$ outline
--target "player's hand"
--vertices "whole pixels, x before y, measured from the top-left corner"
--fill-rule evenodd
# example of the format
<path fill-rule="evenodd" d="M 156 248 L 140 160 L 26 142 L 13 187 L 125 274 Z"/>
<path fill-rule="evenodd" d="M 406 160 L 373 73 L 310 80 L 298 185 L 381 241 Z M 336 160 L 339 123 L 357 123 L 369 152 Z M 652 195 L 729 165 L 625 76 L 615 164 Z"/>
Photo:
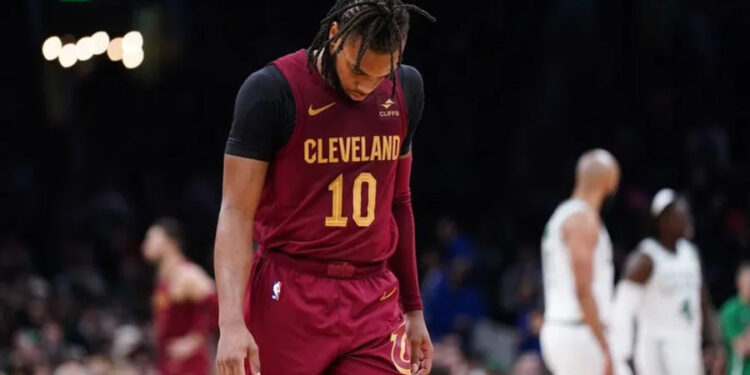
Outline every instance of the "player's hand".
<path fill-rule="evenodd" d="M 253 375 L 260 375 L 260 370 L 259 349 L 254 339 L 244 323 L 245 322 L 225 327 L 220 327 L 220 336 L 217 351 L 217 361 L 218 375 L 245 375 L 245 363 L 248 359 L 250 366 L 250 373 Z"/>
<path fill-rule="evenodd" d="M 410 345 L 411 371 L 411 375 L 426 375 L 430 373 L 432 366 L 433 357 L 434 353 L 434 349 L 427 330 L 422 311 L 414 311 L 406 314 L 406 335 Z"/>
<path fill-rule="evenodd" d="M 191 334 L 172 340 L 167 347 L 167 352 L 170 360 L 181 361 L 189 357 L 199 350 L 204 343 L 202 336 L 195 334 Z"/>

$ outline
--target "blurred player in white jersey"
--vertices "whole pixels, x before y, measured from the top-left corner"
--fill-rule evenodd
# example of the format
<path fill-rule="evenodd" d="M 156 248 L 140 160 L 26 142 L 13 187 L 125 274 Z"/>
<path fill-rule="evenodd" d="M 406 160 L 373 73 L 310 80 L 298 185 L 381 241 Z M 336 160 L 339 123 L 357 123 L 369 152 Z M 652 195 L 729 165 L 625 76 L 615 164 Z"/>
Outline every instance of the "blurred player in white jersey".
<path fill-rule="evenodd" d="M 559 205 L 547 224 L 542 241 L 543 271 L 545 302 L 545 320 L 541 334 L 542 354 L 547 365 L 555 375 L 611 375 L 613 370 L 609 347 L 605 334 L 605 328 L 611 312 L 611 304 L 614 282 L 614 270 L 612 262 L 612 247 L 609 235 L 600 218 L 600 210 L 605 199 L 615 193 L 619 183 L 620 173 L 618 163 L 608 151 L 598 149 L 584 153 L 577 163 L 576 182 L 572 197 Z"/>
<path fill-rule="evenodd" d="M 657 193 L 652 202 L 651 213 L 655 221 L 655 236 L 643 239 L 628 263 L 623 280 L 618 284 L 615 302 L 612 337 L 613 341 L 613 354 L 618 375 L 628 375 L 634 368 L 637 375 L 705 375 L 702 353 L 703 332 L 706 332 L 705 341 L 713 345 L 712 349 L 717 351 L 711 372 L 716 375 L 721 373 L 722 356 L 714 309 L 702 280 L 701 264 L 696 246 L 689 241 L 693 233 L 692 219 L 688 202 L 670 189 L 663 189 Z M 634 319 L 637 325 L 637 338 L 633 341 Z"/>

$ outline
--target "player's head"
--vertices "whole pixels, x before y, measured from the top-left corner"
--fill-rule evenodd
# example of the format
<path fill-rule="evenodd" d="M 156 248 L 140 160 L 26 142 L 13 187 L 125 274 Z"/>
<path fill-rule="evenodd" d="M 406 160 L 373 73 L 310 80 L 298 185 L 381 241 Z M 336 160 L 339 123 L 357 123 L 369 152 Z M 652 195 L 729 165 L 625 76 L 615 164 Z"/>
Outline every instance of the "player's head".
<path fill-rule="evenodd" d="M 338 0 L 321 22 L 321 27 L 308 50 L 308 67 L 312 70 L 320 60 L 322 76 L 339 91 L 355 101 L 362 101 L 385 79 L 394 79 L 396 67 L 400 64 L 409 28 L 410 11 L 414 11 L 434 22 L 434 18 L 425 11 L 411 4 L 405 4 L 400 0 Z"/>
<path fill-rule="evenodd" d="M 738 295 L 742 300 L 746 302 L 750 302 L 750 262 L 744 262 L 738 268 L 736 281 L 737 285 Z"/>
<path fill-rule="evenodd" d="M 146 259 L 151 262 L 157 262 L 164 258 L 166 255 L 180 252 L 183 244 L 183 231 L 178 221 L 173 218 L 166 217 L 161 218 L 154 222 L 147 232 L 142 247 L 143 254 Z"/>
<path fill-rule="evenodd" d="M 603 198 L 614 195 L 618 189 L 620 177 L 620 169 L 617 161 L 612 154 L 603 149 L 595 149 L 586 152 L 579 158 L 576 171 L 576 189 L 584 191 L 601 193 Z"/>
<path fill-rule="evenodd" d="M 664 238 L 673 239 L 685 238 L 690 239 L 693 237 L 693 229 L 692 216 L 689 204 L 687 200 L 670 189 L 661 189 L 655 196 L 652 202 L 651 213 L 655 220 L 657 235 Z"/>

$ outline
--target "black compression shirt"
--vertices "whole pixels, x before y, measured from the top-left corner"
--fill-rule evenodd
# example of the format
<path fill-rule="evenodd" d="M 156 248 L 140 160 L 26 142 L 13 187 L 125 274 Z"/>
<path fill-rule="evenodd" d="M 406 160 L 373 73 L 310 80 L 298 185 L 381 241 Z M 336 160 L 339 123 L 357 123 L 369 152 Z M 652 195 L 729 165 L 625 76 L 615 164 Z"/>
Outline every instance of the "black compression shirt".
<path fill-rule="evenodd" d="M 290 139 L 296 120 L 296 110 L 291 88 L 278 68 L 271 64 L 250 75 L 242 85 L 236 98 L 233 121 L 225 150 L 227 154 L 270 162 L 274 154 Z M 402 64 L 398 69 L 409 117 L 409 129 L 400 154 L 406 155 L 411 149 L 411 143 L 418 124 L 421 119 L 424 105 L 423 79 L 416 68 Z"/>

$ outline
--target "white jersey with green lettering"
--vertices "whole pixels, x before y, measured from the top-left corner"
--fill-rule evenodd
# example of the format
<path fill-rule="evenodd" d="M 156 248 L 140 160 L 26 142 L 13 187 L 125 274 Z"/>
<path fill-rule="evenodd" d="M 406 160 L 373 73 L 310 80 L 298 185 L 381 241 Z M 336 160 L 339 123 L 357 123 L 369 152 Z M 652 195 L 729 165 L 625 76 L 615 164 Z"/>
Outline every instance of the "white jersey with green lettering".
<path fill-rule="evenodd" d="M 676 245 L 676 252 L 670 252 L 654 239 L 648 237 L 639 244 L 638 251 L 649 256 L 653 264 L 651 276 L 644 286 L 643 300 L 637 311 L 637 335 L 635 355 L 636 364 L 639 369 L 639 374 L 699 374 L 701 370 L 700 357 L 702 319 L 701 310 L 701 295 L 702 281 L 700 261 L 697 249 L 692 243 L 684 239 L 679 240 Z"/>
<path fill-rule="evenodd" d="M 543 278 L 545 301 L 545 320 L 549 322 L 562 323 L 583 323 L 583 318 L 575 288 L 575 278 L 571 259 L 570 250 L 563 238 L 563 224 L 568 218 L 577 213 L 588 211 L 597 215 L 586 202 L 576 199 L 572 199 L 561 203 L 553 214 L 546 226 L 542 241 Z M 597 305 L 599 318 L 606 325 L 611 315 L 614 279 L 614 268 L 612 258 L 612 245 L 606 227 L 602 224 L 599 230 L 598 242 L 593 250 L 592 265 L 593 269 L 591 289 Z"/>

